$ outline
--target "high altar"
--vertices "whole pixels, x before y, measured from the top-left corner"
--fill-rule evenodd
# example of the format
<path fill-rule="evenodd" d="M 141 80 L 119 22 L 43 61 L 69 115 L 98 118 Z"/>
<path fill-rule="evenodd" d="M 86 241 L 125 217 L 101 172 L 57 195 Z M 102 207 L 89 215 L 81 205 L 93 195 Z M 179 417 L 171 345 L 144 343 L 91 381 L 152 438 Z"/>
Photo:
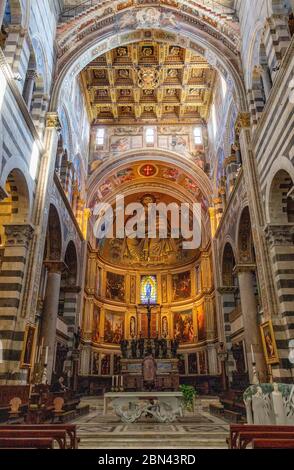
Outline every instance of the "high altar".
<path fill-rule="evenodd" d="M 178 359 L 169 358 L 171 359 L 155 359 L 157 368 L 155 383 L 154 388 L 158 391 L 162 391 L 166 390 L 177 391 L 179 388 L 179 382 Z M 123 377 L 123 386 L 124 390 L 131 391 L 139 390 L 144 391 L 142 361 L 141 359 L 121 359 L 121 373 Z"/>

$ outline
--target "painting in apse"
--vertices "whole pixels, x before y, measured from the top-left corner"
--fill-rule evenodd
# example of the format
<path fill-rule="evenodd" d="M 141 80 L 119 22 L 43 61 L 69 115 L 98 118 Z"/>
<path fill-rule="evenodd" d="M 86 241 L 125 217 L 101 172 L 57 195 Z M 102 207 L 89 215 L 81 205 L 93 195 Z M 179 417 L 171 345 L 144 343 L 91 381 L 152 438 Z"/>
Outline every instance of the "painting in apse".
<path fill-rule="evenodd" d="M 149 301 L 151 304 L 155 304 L 157 301 L 157 280 L 156 276 L 152 275 L 141 276 L 141 303 L 144 304 L 148 304 Z"/>
<path fill-rule="evenodd" d="M 195 335 L 193 323 L 193 317 L 192 310 L 184 312 L 176 312 L 174 315 L 174 337 L 181 343 L 190 343 L 194 342 L 194 337 Z"/>
<path fill-rule="evenodd" d="M 97 352 L 93 352 L 92 359 L 92 364 L 91 373 L 94 375 L 98 375 L 99 373 L 99 353 Z"/>
<path fill-rule="evenodd" d="M 131 338 L 135 338 L 136 334 L 136 319 L 133 315 L 130 319 L 130 336 Z"/>
<path fill-rule="evenodd" d="M 162 319 L 162 326 L 161 335 L 163 338 L 167 338 L 168 336 L 168 320 L 167 316 L 164 316 Z"/>
<path fill-rule="evenodd" d="M 100 323 L 100 308 L 95 305 L 94 307 L 93 316 L 92 335 L 92 340 L 93 342 L 97 342 L 99 341 L 100 333 L 99 329 Z"/>
<path fill-rule="evenodd" d="M 191 374 L 197 374 L 197 357 L 196 353 L 192 353 L 188 355 L 188 373 Z"/>
<path fill-rule="evenodd" d="M 172 278 L 173 290 L 173 300 L 175 301 L 180 300 L 184 300 L 190 297 L 191 297 L 191 275 L 190 271 L 185 272 L 176 274 L 173 274 Z"/>
<path fill-rule="evenodd" d="M 110 362 L 111 356 L 107 354 L 103 355 L 101 355 L 101 375 L 110 375 Z"/>
<path fill-rule="evenodd" d="M 104 339 L 105 343 L 115 344 L 119 344 L 123 338 L 124 334 L 124 314 L 115 312 L 105 312 Z"/>
<path fill-rule="evenodd" d="M 125 299 L 125 280 L 124 276 L 119 274 L 108 272 L 107 271 L 106 288 L 106 297 L 109 299 L 119 301 L 124 301 Z"/>
<path fill-rule="evenodd" d="M 197 319 L 198 333 L 198 337 L 199 341 L 203 340 L 206 338 L 205 323 L 204 307 L 202 304 L 197 310 Z"/>

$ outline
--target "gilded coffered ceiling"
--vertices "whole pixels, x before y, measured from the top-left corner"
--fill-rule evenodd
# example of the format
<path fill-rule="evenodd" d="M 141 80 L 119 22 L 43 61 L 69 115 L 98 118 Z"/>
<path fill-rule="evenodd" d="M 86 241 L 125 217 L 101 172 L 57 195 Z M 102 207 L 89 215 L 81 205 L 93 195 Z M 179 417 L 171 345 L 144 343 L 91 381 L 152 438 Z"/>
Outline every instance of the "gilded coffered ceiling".
<path fill-rule="evenodd" d="M 82 82 L 87 101 L 89 115 L 93 124 L 134 123 L 158 122 L 162 123 L 194 123 L 207 119 L 212 96 L 216 73 L 207 62 L 206 59 L 180 47 L 156 42 L 147 41 L 125 46 L 121 46 L 97 58 L 86 67 L 82 73 Z"/>

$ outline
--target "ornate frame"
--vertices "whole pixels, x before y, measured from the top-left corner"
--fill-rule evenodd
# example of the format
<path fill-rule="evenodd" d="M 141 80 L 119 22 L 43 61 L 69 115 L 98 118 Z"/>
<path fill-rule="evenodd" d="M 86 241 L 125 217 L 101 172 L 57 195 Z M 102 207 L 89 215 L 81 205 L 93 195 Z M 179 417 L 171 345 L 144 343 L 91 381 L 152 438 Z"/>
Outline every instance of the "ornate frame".
<path fill-rule="evenodd" d="M 267 364 L 275 364 L 279 363 L 278 351 L 277 348 L 272 322 L 271 320 L 268 320 L 260 326 L 261 335 L 263 347 L 264 355 Z M 267 334 L 268 335 L 271 342 L 271 345 L 273 349 L 273 353 L 270 357 L 269 354 L 266 339 Z"/>

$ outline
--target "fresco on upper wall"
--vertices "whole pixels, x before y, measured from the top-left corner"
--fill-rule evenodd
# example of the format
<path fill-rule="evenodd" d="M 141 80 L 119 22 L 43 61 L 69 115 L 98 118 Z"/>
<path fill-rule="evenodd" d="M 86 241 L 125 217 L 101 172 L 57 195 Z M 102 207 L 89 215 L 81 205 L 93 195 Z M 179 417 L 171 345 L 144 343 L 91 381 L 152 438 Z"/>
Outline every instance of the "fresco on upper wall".
<path fill-rule="evenodd" d="M 194 329 L 193 322 L 193 318 L 192 309 L 184 312 L 179 313 L 179 312 L 174 313 L 174 338 L 178 340 L 181 343 L 193 343 L 195 334 Z"/>
<path fill-rule="evenodd" d="M 190 271 L 189 271 L 181 273 L 173 274 L 172 279 L 172 286 L 173 290 L 172 293 L 172 297 L 173 301 L 185 300 L 186 299 L 191 297 L 191 275 Z"/>
<path fill-rule="evenodd" d="M 124 336 L 124 314 L 116 312 L 109 312 L 105 312 L 104 335 L 104 342 L 111 344 L 120 344 L 120 342 Z"/>

